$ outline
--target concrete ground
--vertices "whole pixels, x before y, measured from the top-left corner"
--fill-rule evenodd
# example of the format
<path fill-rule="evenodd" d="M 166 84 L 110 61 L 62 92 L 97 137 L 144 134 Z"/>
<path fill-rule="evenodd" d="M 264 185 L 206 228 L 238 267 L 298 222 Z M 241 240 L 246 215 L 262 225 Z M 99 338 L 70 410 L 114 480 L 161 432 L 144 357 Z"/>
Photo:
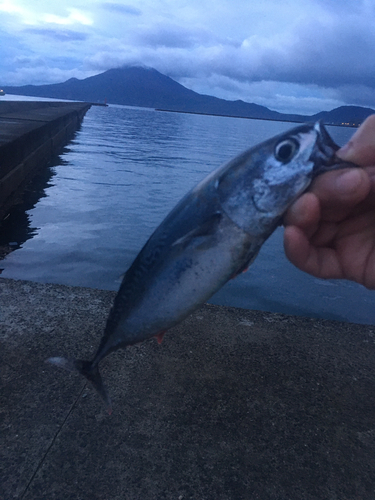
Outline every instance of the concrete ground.
<path fill-rule="evenodd" d="M 49 356 L 66 355 L 90 358 L 97 346 L 114 293 L 105 291 L 0 279 L 0 499 L 119 500 L 249 500 L 374 500 L 375 493 L 375 327 L 288 316 L 207 305 L 165 335 L 162 345 L 153 340 L 110 355 L 102 363 L 102 371 L 113 400 L 113 414 L 108 416 L 99 397 L 79 375 L 69 374 L 43 362 Z"/>

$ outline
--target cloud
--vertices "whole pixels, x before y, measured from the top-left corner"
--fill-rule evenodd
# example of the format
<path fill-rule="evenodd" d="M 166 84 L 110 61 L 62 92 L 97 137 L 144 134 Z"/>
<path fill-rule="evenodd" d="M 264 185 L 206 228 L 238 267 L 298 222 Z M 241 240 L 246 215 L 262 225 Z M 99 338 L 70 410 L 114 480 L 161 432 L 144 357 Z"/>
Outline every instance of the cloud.
<path fill-rule="evenodd" d="M 139 46 L 153 47 L 156 51 L 158 47 L 181 48 L 188 49 L 194 47 L 216 43 L 220 43 L 216 36 L 215 36 L 209 31 L 203 28 L 189 28 L 176 24 L 167 24 L 163 23 L 145 27 L 138 30 L 135 36 L 135 43 Z"/>
<path fill-rule="evenodd" d="M 88 75 L 86 71 L 82 71 L 78 69 L 70 69 L 58 67 L 51 67 L 50 63 L 45 61 L 38 64 L 36 62 L 34 66 L 30 64 L 19 67 L 14 71 L 9 71 L 6 79 L 1 82 L 4 85 L 20 86 L 28 84 L 32 84 L 37 85 L 57 83 L 63 82 L 73 77 L 80 79 L 86 78 Z"/>
<path fill-rule="evenodd" d="M 298 110 L 299 114 L 309 115 L 313 114 L 319 110 L 328 110 L 343 105 L 344 101 L 338 93 L 332 89 L 327 89 L 314 85 L 307 86 L 303 85 L 273 81 L 266 81 L 250 82 L 234 80 L 226 76 L 213 75 L 207 79 L 191 78 L 180 79 L 179 83 L 200 93 L 219 96 L 224 99 L 231 100 L 241 99 L 248 102 L 254 102 L 280 112 L 289 113 L 293 110 Z"/>
<path fill-rule="evenodd" d="M 2 17 L 2 25 L 7 24 L 9 28 L 16 32 L 23 26 L 39 26 L 47 24 L 53 24 L 61 26 L 72 25 L 77 24 L 89 26 L 93 24 L 91 16 L 86 10 L 73 7 L 69 7 L 66 3 L 58 3 L 51 0 L 38 1 L 38 6 L 22 0 L 0 0 L 0 11 L 3 12 L 2 16 L 7 18 L 6 23 Z"/>
<path fill-rule="evenodd" d="M 184 78 L 198 76 L 206 78 L 216 74 L 244 82 L 278 81 L 309 85 L 313 84 L 330 87 L 339 87 L 345 84 L 375 86 L 375 33 L 372 20 L 366 21 L 353 14 L 343 19 L 336 17 L 328 17 L 324 19 L 302 19 L 295 23 L 293 28 L 269 36 L 252 35 L 240 41 L 215 34 L 208 29 L 197 27 L 190 28 L 171 23 L 162 25 L 142 26 L 129 40 L 113 41 L 116 46 L 108 47 L 108 61 L 115 59 L 124 63 L 144 63 L 177 78 Z M 98 60 L 98 52 L 104 57 L 105 49 L 99 49 L 95 56 L 89 56 L 87 60 Z"/>
<path fill-rule="evenodd" d="M 240 81 L 277 81 L 338 87 L 344 83 L 367 85 L 375 85 L 375 31 L 372 24 L 367 25 L 356 23 L 356 19 L 348 18 L 346 23 L 312 21 L 304 21 L 290 31 L 265 38 L 257 35 L 245 39 L 239 48 L 232 44 L 216 43 L 210 46 L 202 45 L 195 48 L 195 58 L 189 53 L 180 53 L 177 68 L 181 73 L 181 77 L 198 73 L 208 77 L 213 74 L 225 75 Z M 171 54 L 170 58 L 164 53 L 172 68 L 176 58 Z M 155 48 L 155 61 L 159 59 L 160 50 Z"/>
<path fill-rule="evenodd" d="M 86 68 L 99 71 L 126 64 L 143 64 L 157 69 L 196 91 L 230 99 L 240 99 L 265 105 L 279 111 L 311 114 L 321 109 L 330 109 L 346 103 L 375 106 L 375 98 L 371 91 L 375 85 L 375 34 L 371 20 L 365 20 L 351 13 L 344 19 L 333 16 L 327 16 L 314 19 L 301 18 L 295 21 L 293 27 L 266 37 L 257 33 L 240 41 L 236 38 L 229 38 L 200 27 L 183 27 L 173 23 L 145 25 L 131 38 L 120 44 L 115 39 L 112 44 L 107 40 L 94 55 L 85 59 Z"/>
<path fill-rule="evenodd" d="M 20 17 L 23 18 L 27 18 L 27 16 L 28 10 L 23 7 L 19 5 L 17 5 L 17 2 L 5 1 L 3 0 L 0 4 L 0 9 L 4 14 L 2 15 L 7 15 Z"/>
<path fill-rule="evenodd" d="M 39 56 L 18 56 L 14 59 L 14 63 L 18 65 L 22 65 L 25 69 L 27 67 L 29 68 L 48 67 L 48 65 L 47 61 L 43 58 Z"/>
<path fill-rule="evenodd" d="M 48 0 L 41 0 L 32 6 L 27 0 L 0 0 L 2 23 L 0 30 L 0 45 L 6 48 L 0 61 L 2 82 L 13 83 L 11 79 L 28 78 L 23 83 L 47 83 L 56 79 L 61 70 L 61 82 L 72 76 L 84 77 L 126 64 L 144 65 L 155 68 L 196 91 L 231 99 L 240 99 L 261 104 L 281 111 L 312 112 L 314 107 L 326 109 L 347 103 L 375 106 L 375 3 L 371 0 L 313 0 L 280 2 L 276 0 L 255 3 L 238 0 L 216 0 L 214 8 L 199 0 L 145 0 L 141 2 L 103 1 L 79 4 L 68 0 L 63 4 Z M 31 71 L 32 62 L 27 66 L 30 72 L 25 72 L 19 57 L 26 57 L 33 62 L 38 57 L 45 62 L 44 77 L 35 65 L 34 78 Z"/>
<path fill-rule="evenodd" d="M 47 13 L 42 15 L 42 21 L 49 23 L 61 25 L 81 24 L 84 25 L 92 25 L 93 22 L 90 16 L 78 9 L 74 8 L 70 8 L 66 10 L 68 10 L 69 14 L 65 16 L 61 16 L 59 15 Z"/>
<path fill-rule="evenodd" d="M 100 6 L 104 9 L 117 14 L 121 14 L 135 16 L 140 16 L 143 12 L 139 9 L 130 5 L 127 5 L 115 2 L 103 2 Z"/>
<path fill-rule="evenodd" d="M 349 16 L 344 20 L 334 18 L 323 21 L 317 21 L 306 20 L 298 25 L 295 29 L 280 39 L 271 40 L 272 45 L 264 43 L 258 53 L 257 64 L 250 78 L 254 80 L 269 79 L 307 84 L 314 83 L 320 85 L 337 87 L 346 82 L 353 84 L 375 83 L 375 33 L 372 22 L 368 22 L 355 16 Z M 249 48 L 246 52 L 253 55 L 254 51 Z"/>
<path fill-rule="evenodd" d="M 375 91 L 374 87 L 363 85 L 342 85 L 337 88 L 337 94 L 344 103 L 348 103 L 361 106 L 368 107 L 375 109 Z"/>
<path fill-rule="evenodd" d="M 30 28 L 23 31 L 30 33 L 42 36 L 60 42 L 82 41 L 87 39 L 89 35 L 86 33 L 71 30 L 63 29 L 40 28 Z"/>

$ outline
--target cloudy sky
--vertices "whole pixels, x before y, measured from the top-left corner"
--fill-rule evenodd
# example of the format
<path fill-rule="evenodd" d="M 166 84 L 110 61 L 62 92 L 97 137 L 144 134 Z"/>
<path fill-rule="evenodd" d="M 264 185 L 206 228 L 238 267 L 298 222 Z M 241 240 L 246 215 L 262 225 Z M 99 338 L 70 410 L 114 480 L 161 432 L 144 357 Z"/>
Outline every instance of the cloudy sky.
<path fill-rule="evenodd" d="M 0 85 L 14 85 L 52 83 L 64 81 L 74 76 L 81 79 L 122 65 L 141 65 L 153 67 L 195 91 L 228 99 L 239 99 L 264 105 L 276 111 L 309 114 L 347 104 L 361 105 L 375 108 L 375 0 L 131 0 L 125 1 L 77 0 L 0 0 Z"/>

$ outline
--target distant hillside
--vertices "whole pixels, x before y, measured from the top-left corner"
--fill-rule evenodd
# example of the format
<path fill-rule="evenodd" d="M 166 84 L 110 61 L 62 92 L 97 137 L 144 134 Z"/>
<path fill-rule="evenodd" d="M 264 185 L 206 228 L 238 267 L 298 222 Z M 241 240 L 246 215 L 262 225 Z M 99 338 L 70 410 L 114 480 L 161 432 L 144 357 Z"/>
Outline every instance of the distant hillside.
<path fill-rule="evenodd" d="M 4 87 L 4 91 L 8 94 L 16 94 L 28 96 L 45 97 L 103 103 L 106 99 L 107 103 L 154 108 L 173 111 L 253 118 L 288 121 L 305 121 L 321 119 L 327 123 L 339 124 L 343 123 L 358 124 L 367 116 L 375 112 L 371 109 L 351 106 L 344 106 L 328 112 L 322 112 L 310 117 L 302 115 L 283 114 L 253 103 L 248 103 L 240 100 L 230 101 L 200 94 L 188 89 L 170 78 L 153 69 L 138 67 L 125 67 L 127 68 L 112 69 L 98 75 L 81 80 L 73 78 L 62 83 L 36 86 L 32 85 L 17 87 Z"/>
<path fill-rule="evenodd" d="M 328 112 L 321 112 L 311 116 L 310 119 L 313 120 L 317 120 L 322 119 L 325 123 L 346 124 L 359 124 L 365 120 L 368 116 L 375 113 L 374 109 L 355 106 L 342 106 L 332 110 Z"/>

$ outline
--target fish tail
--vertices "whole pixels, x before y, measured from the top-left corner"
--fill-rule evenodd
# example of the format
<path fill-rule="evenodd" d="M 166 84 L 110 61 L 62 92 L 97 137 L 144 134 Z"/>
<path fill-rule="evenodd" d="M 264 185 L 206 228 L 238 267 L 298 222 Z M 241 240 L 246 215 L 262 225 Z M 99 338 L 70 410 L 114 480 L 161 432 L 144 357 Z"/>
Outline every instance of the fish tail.
<path fill-rule="evenodd" d="M 89 380 L 99 394 L 102 398 L 106 406 L 108 413 L 111 414 L 112 412 L 112 405 L 111 400 L 107 391 L 104 384 L 97 365 L 90 361 L 69 359 L 61 357 L 51 357 L 46 360 L 47 362 L 55 365 L 72 372 L 78 371 L 82 375 L 88 380 Z"/>

